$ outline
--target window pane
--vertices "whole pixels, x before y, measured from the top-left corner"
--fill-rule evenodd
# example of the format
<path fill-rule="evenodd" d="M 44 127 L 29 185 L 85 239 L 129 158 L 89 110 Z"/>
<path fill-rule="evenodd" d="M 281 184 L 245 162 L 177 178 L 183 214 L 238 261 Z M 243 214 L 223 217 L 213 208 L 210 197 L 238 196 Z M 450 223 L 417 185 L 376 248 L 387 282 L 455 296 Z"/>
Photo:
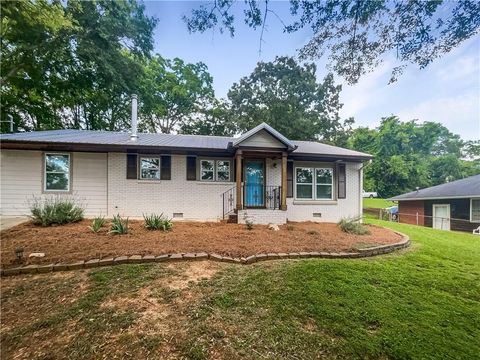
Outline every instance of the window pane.
<path fill-rule="evenodd" d="M 317 191 L 316 195 L 317 199 L 331 199 L 332 197 L 332 186 L 330 185 L 317 185 Z"/>
<path fill-rule="evenodd" d="M 46 190 L 68 190 L 68 173 L 47 173 L 46 176 Z"/>
<path fill-rule="evenodd" d="M 155 168 L 159 169 L 159 158 L 141 158 L 141 167 L 142 169 Z"/>
<path fill-rule="evenodd" d="M 229 181 L 230 177 L 230 162 L 228 161 L 217 161 L 217 180 L 222 181 Z"/>
<path fill-rule="evenodd" d="M 157 169 L 141 169 L 141 178 L 144 179 L 160 179 L 160 171 Z"/>
<path fill-rule="evenodd" d="M 312 172 L 313 172 L 311 168 L 297 168 L 296 171 L 296 175 L 297 183 L 312 183 L 313 175 L 312 177 Z"/>
<path fill-rule="evenodd" d="M 230 173 L 228 172 L 222 172 L 224 171 L 220 172 L 220 171 L 217 173 L 217 177 L 219 181 L 229 181 L 230 177 Z"/>
<path fill-rule="evenodd" d="M 332 182 L 333 173 L 332 169 L 324 168 L 318 168 L 320 169 L 316 169 L 316 178 L 317 184 L 331 184 Z"/>
<path fill-rule="evenodd" d="M 297 198 L 302 199 L 311 199 L 312 197 L 312 186 L 310 185 L 306 185 L 298 184 L 297 187 Z"/>
<path fill-rule="evenodd" d="M 69 172 L 69 156 L 67 155 L 55 154 L 47 154 L 46 157 L 46 171 L 49 172 L 63 172 L 65 173 Z"/>
<path fill-rule="evenodd" d="M 210 160 L 202 160 L 201 163 L 201 169 L 207 171 L 213 171 L 214 169 L 214 162 Z"/>
<path fill-rule="evenodd" d="M 214 176 L 214 172 L 212 171 L 202 171 L 201 174 L 201 179 L 204 180 L 213 181 Z"/>

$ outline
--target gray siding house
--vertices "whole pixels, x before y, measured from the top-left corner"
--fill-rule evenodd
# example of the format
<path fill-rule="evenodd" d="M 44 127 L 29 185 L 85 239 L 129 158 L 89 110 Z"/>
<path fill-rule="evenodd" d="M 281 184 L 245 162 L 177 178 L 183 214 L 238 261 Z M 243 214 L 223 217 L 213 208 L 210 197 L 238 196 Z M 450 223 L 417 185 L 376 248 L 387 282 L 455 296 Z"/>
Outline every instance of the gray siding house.
<path fill-rule="evenodd" d="M 291 141 L 268 125 L 264 123 L 238 137 L 226 137 L 138 133 L 134 122 L 132 133 L 77 130 L 62 130 L 7 134 L 0 136 L 1 159 L 0 215 L 24 215 L 29 213 L 29 202 L 33 197 L 74 196 L 83 202 L 87 216 L 119 214 L 132 217 L 140 217 L 145 213 L 162 213 L 175 219 L 210 221 L 226 219 L 243 223 L 247 217 L 258 223 L 284 223 L 288 221 L 320 221 L 335 222 L 344 217 L 359 217 L 362 213 L 362 162 L 372 159 L 370 155 L 317 142 Z"/>

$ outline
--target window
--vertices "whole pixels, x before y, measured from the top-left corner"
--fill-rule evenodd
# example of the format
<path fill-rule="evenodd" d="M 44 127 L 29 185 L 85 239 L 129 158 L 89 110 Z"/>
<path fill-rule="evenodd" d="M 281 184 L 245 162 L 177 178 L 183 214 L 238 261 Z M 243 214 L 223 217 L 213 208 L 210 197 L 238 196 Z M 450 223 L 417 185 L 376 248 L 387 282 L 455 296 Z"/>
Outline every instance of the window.
<path fill-rule="evenodd" d="M 217 181 L 230 181 L 230 161 L 224 160 L 217 160 L 216 163 L 217 169 L 216 167 Z"/>
<path fill-rule="evenodd" d="M 70 154 L 45 154 L 45 191 L 70 191 Z"/>
<path fill-rule="evenodd" d="M 473 222 L 480 222 L 480 199 L 471 199 L 471 212 L 470 221 Z"/>
<path fill-rule="evenodd" d="M 296 168 L 296 197 L 299 199 L 313 199 L 313 168 Z"/>
<path fill-rule="evenodd" d="M 326 199 L 329 200 L 333 198 L 333 168 L 308 168 L 300 167 L 296 169 L 296 174 L 295 178 L 296 182 L 296 199 L 304 199 L 311 200 L 315 199 L 322 200 Z"/>
<path fill-rule="evenodd" d="M 331 168 L 316 168 L 316 199 L 332 199 L 333 176 L 333 172 Z"/>
<path fill-rule="evenodd" d="M 230 181 L 230 160 L 200 160 L 200 177 L 202 181 Z"/>
<path fill-rule="evenodd" d="M 201 180 L 204 181 L 214 181 L 214 172 L 215 162 L 212 160 L 201 160 Z"/>
<path fill-rule="evenodd" d="M 159 180 L 160 178 L 160 158 L 158 157 L 140 157 L 140 179 L 153 180 Z"/>

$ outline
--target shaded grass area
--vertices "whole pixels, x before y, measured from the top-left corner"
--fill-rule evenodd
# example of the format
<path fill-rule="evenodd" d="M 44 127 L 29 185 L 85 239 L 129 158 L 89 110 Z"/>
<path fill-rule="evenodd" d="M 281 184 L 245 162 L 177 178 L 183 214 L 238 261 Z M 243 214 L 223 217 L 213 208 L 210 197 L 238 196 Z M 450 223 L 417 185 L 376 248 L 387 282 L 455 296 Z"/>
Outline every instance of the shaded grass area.
<path fill-rule="evenodd" d="M 61 277 L 27 276 L 2 283 L 2 315 L 7 321 L 6 327 L 2 324 L 2 358 L 88 358 L 99 358 L 116 354 L 118 358 L 169 358 L 206 359 L 210 358 L 327 359 L 434 359 L 438 358 L 475 359 L 480 352 L 480 240 L 472 235 L 372 220 L 368 221 L 377 225 L 387 226 L 410 235 L 413 247 L 400 253 L 370 259 L 281 261 L 260 263 L 251 266 L 217 265 L 207 262 L 203 266 L 217 266 L 215 275 L 209 279 L 180 287 L 167 285 L 182 276 L 191 264 L 161 265 L 129 265 L 72 273 Z M 127 306 L 104 307 L 106 300 L 128 299 Z M 145 317 L 145 301 L 156 303 Z M 159 312 L 168 314 L 164 317 L 155 318 Z M 24 317 L 25 313 L 33 313 L 37 316 Z M 150 297 L 144 297 L 146 287 Z"/>
<path fill-rule="evenodd" d="M 384 199 L 376 198 L 363 198 L 363 207 L 366 208 L 385 208 L 396 205 L 396 203 L 395 202 Z"/>

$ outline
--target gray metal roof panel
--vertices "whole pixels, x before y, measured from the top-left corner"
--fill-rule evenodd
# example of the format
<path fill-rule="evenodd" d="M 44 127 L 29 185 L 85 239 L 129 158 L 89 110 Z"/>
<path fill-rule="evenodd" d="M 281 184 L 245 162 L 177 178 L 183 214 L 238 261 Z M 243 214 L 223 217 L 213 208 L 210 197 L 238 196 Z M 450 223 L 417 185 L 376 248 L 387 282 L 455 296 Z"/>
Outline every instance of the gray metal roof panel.
<path fill-rule="evenodd" d="M 150 147 L 196 148 L 194 149 L 227 150 L 230 144 L 239 139 L 237 138 L 214 136 L 173 134 L 139 133 L 137 141 L 130 141 L 130 133 L 124 132 L 96 131 L 90 130 L 53 130 L 49 131 L 28 132 L 9 134 L 0 134 L 0 141 L 17 142 L 50 143 L 86 144 L 99 145 L 121 145 L 125 146 L 130 145 Z M 317 142 L 301 141 L 288 141 L 292 147 L 298 146 L 292 153 L 296 155 L 318 155 L 359 158 L 360 159 L 371 158 L 371 155 L 351 150 L 333 146 Z"/>
<path fill-rule="evenodd" d="M 435 186 L 418 190 L 393 197 L 389 200 L 399 201 L 397 200 L 421 200 L 434 199 L 451 198 L 474 197 L 480 197 L 480 174 L 436 186 Z"/>

